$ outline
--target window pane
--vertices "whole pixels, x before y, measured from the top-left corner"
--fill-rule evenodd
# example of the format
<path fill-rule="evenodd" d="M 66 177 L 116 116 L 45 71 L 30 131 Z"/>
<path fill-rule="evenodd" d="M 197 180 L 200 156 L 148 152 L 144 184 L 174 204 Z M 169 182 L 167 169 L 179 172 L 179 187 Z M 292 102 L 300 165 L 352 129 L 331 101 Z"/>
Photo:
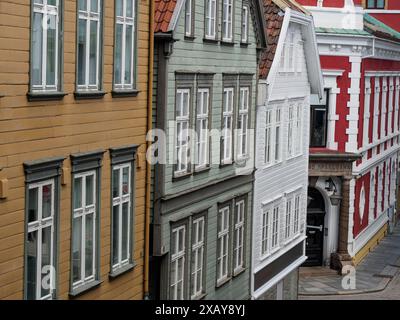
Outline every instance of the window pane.
<path fill-rule="evenodd" d="M 112 190 L 113 194 L 113 198 L 115 198 L 119 196 L 120 176 L 120 169 L 115 169 L 117 170 L 113 170 L 113 186 Z"/>
<path fill-rule="evenodd" d="M 74 179 L 74 195 L 73 197 L 74 209 L 82 208 L 82 177 L 80 177 Z"/>
<path fill-rule="evenodd" d="M 57 31 L 56 33 L 57 21 L 56 23 L 57 17 L 54 15 L 48 15 L 47 30 L 47 57 L 46 80 L 46 85 L 55 85 L 56 81 L 56 70 L 57 58 L 56 54 L 57 48 L 56 49 L 57 43 Z"/>
<path fill-rule="evenodd" d="M 78 9 L 84 11 L 88 10 L 87 9 L 87 0 L 79 0 L 78 3 Z"/>
<path fill-rule="evenodd" d="M 27 299 L 32 300 L 36 299 L 37 265 L 37 235 L 39 234 L 36 231 L 28 233 L 27 245 L 26 249 L 27 253 Z"/>
<path fill-rule="evenodd" d="M 50 280 L 46 280 L 43 278 L 50 279 L 48 276 L 48 272 L 43 274 L 43 270 L 49 272 L 49 270 L 48 266 L 52 266 L 51 255 L 52 250 L 51 231 L 52 227 L 48 227 L 43 229 L 42 230 L 42 262 L 41 269 L 42 267 L 41 273 L 42 271 L 41 288 L 41 297 L 47 296 L 50 292 Z M 47 267 L 45 270 L 44 267 Z"/>
<path fill-rule="evenodd" d="M 112 243 L 113 253 L 112 264 L 114 265 L 118 263 L 118 259 L 119 253 L 118 254 L 119 244 L 119 210 L 120 206 L 118 205 L 113 207 L 113 219 L 112 223 L 113 227 L 113 232 L 112 239 L 113 239 Z"/>
<path fill-rule="evenodd" d="M 123 0 L 116 0 L 116 15 L 119 16 L 123 16 Z"/>
<path fill-rule="evenodd" d="M 326 128 L 326 109 L 324 108 L 312 108 L 311 116 L 312 116 L 311 122 L 312 126 L 311 131 L 311 146 L 325 146 Z"/>
<path fill-rule="evenodd" d="M 47 218 L 51 216 L 52 214 L 52 185 L 47 185 L 42 187 L 42 218 Z"/>
<path fill-rule="evenodd" d="M 98 41 L 97 43 L 98 35 L 98 22 L 96 21 L 91 21 L 90 26 L 90 43 L 89 64 L 89 84 L 92 85 L 96 85 L 97 83 L 97 55 L 99 54 L 98 49 Z"/>
<path fill-rule="evenodd" d="M 91 12 L 99 12 L 99 9 L 98 0 L 91 0 Z"/>
<path fill-rule="evenodd" d="M 129 236 L 129 207 L 128 203 L 124 203 L 122 206 L 122 246 L 121 251 L 122 249 L 122 255 L 121 259 L 122 261 L 128 259 Z"/>
<path fill-rule="evenodd" d="M 123 27 L 121 24 L 117 24 L 116 31 L 116 40 L 115 49 L 115 62 L 114 60 L 115 76 L 114 74 L 116 84 L 121 84 L 122 82 L 122 43 L 123 31 Z"/>
<path fill-rule="evenodd" d="M 123 182 L 122 191 L 123 195 L 129 194 L 129 188 L 130 190 L 129 181 L 130 181 L 129 176 L 130 171 L 128 167 L 124 167 L 126 168 L 123 168 Z"/>
<path fill-rule="evenodd" d="M 73 219 L 72 251 L 72 274 L 73 282 L 78 282 L 81 278 L 81 255 L 82 233 L 82 217 L 78 217 Z"/>
<path fill-rule="evenodd" d="M 33 222 L 38 220 L 38 188 L 32 188 L 34 189 L 29 189 L 29 195 L 28 214 L 28 223 Z"/>
<path fill-rule="evenodd" d="M 42 85 L 42 56 L 43 36 L 43 32 L 42 25 L 43 15 L 40 13 L 34 13 L 33 18 L 33 23 L 32 46 L 32 85 Z"/>
<path fill-rule="evenodd" d="M 126 0 L 126 16 L 129 17 L 133 17 L 134 11 L 133 4 L 133 0 Z"/>
<path fill-rule="evenodd" d="M 127 84 L 131 84 L 132 82 L 132 57 L 133 51 L 132 53 L 133 41 L 133 26 L 127 24 L 126 29 L 126 40 L 125 61 L 125 83 Z"/>
<path fill-rule="evenodd" d="M 86 216 L 85 227 L 85 238 L 86 236 L 85 243 L 85 277 L 89 277 L 89 276 L 93 275 L 93 268 L 94 246 L 94 214 L 90 214 Z"/>
<path fill-rule="evenodd" d="M 78 66 L 78 85 L 83 85 L 85 84 L 86 62 L 86 21 L 81 19 L 79 19 L 78 26 L 78 58 L 77 56 L 78 62 L 77 60 Z"/>
<path fill-rule="evenodd" d="M 94 175 L 90 175 L 86 177 L 86 206 L 88 206 L 94 204 Z"/>

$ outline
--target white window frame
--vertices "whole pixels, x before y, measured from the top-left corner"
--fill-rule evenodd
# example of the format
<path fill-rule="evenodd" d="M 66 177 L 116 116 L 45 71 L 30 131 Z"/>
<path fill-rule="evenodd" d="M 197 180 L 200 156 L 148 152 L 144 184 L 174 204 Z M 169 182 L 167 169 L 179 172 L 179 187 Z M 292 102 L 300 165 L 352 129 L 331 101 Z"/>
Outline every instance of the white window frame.
<path fill-rule="evenodd" d="M 279 72 L 284 73 L 294 73 L 295 71 L 300 72 L 302 72 L 301 71 L 300 67 L 296 66 L 297 59 L 296 58 L 297 52 L 296 48 L 299 46 L 295 44 L 295 41 L 296 35 L 294 31 L 290 31 L 284 43 L 282 48 Z"/>
<path fill-rule="evenodd" d="M 275 109 L 275 114 L 274 112 L 275 117 L 275 121 L 274 140 L 274 163 L 278 163 L 282 161 L 282 113 L 282 109 L 280 106 Z M 279 132 L 278 138 L 277 136 L 277 132 Z"/>
<path fill-rule="evenodd" d="M 171 248 L 171 256 L 170 277 L 171 281 L 170 286 L 170 295 L 171 299 L 176 300 L 184 300 L 185 298 L 186 283 L 185 274 L 186 252 L 186 224 L 181 226 L 177 227 L 172 230 L 172 238 L 174 233 L 176 233 L 176 237 L 175 248 Z M 172 273 L 172 265 L 175 265 L 175 282 L 173 282 Z M 179 265 L 180 259 L 182 262 L 182 274 L 179 274 Z M 178 296 L 178 288 L 179 284 L 181 287 L 181 296 Z M 182 250 L 179 250 L 179 246 L 180 240 L 182 240 Z M 181 239 L 180 234 L 182 234 L 182 239 Z"/>
<path fill-rule="evenodd" d="M 229 249 L 230 233 L 229 235 L 230 227 L 230 215 L 231 207 L 228 205 L 219 209 L 218 214 L 221 218 L 221 223 L 218 223 L 217 248 L 221 248 L 221 252 L 217 252 L 217 286 L 221 284 L 226 281 L 230 277 L 229 272 Z"/>
<path fill-rule="evenodd" d="M 280 204 L 276 204 L 273 208 L 272 212 L 272 216 L 271 229 L 272 227 L 271 236 L 271 251 L 277 250 L 279 248 L 280 244 Z"/>
<path fill-rule="evenodd" d="M 210 92 L 210 88 L 199 88 L 197 92 L 197 97 L 196 120 L 196 131 L 197 135 L 196 144 L 196 165 L 195 170 L 201 170 L 207 168 L 209 165 L 209 146 L 209 114 Z M 203 128 L 204 122 L 206 130 Z"/>
<path fill-rule="evenodd" d="M 42 82 L 40 85 L 36 84 L 33 84 L 33 79 L 31 74 L 31 91 L 37 92 L 58 91 L 59 89 L 59 67 L 61 62 L 61 58 L 59 52 L 60 31 L 61 26 L 60 21 L 60 0 L 56 0 L 56 4 L 55 6 L 47 4 L 48 0 L 42 0 L 42 4 L 33 2 L 32 27 L 34 29 L 33 22 L 35 13 L 38 14 L 42 14 L 42 21 L 41 26 L 42 30 L 41 63 L 42 61 L 41 70 L 41 74 Z M 44 21 L 48 21 L 48 16 L 55 16 L 57 27 L 56 25 L 55 48 L 55 81 L 54 85 L 47 85 L 47 61 L 48 60 L 47 53 L 47 32 L 47 28 L 44 28 Z M 33 69 L 34 60 L 33 52 L 35 51 L 33 39 L 31 41 L 32 50 L 31 57 L 31 73 Z"/>
<path fill-rule="evenodd" d="M 185 175 L 190 172 L 191 169 L 189 165 L 190 163 L 190 158 L 188 155 L 190 151 L 191 147 L 189 134 L 190 126 L 190 116 L 191 112 L 190 108 L 191 104 L 191 88 L 179 88 L 176 92 L 176 106 L 175 117 L 176 121 L 175 144 L 176 144 L 175 149 L 176 167 L 174 173 L 175 176 L 180 176 Z M 187 95 L 187 114 L 184 114 L 185 107 L 184 106 L 184 95 Z M 182 108 L 179 110 L 182 114 L 178 117 L 178 107 Z M 187 134 L 186 140 L 183 140 L 183 134 Z M 179 161 L 186 158 L 186 163 Z M 186 123 L 187 129 L 182 129 Z M 183 154 L 186 152 L 186 155 Z"/>
<path fill-rule="evenodd" d="M 380 139 L 384 139 L 386 136 L 386 119 L 388 116 L 387 96 L 389 93 L 389 89 L 388 78 L 383 76 L 382 81 L 382 95 L 381 108 L 382 112 L 381 117 L 381 126 Z"/>
<path fill-rule="evenodd" d="M 237 124 L 237 159 L 244 159 L 248 157 L 248 146 L 249 142 L 248 131 L 249 122 L 250 98 L 250 87 L 240 87 L 240 99 L 238 115 Z"/>
<path fill-rule="evenodd" d="M 302 209 L 302 198 L 301 194 L 296 194 L 294 197 L 294 208 L 293 227 L 293 235 L 296 236 L 301 233 L 300 228 L 300 224 Z"/>
<path fill-rule="evenodd" d="M 222 164 L 231 164 L 233 159 L 233 128 L 234 106 L 234 102 L 235 96 L 234 91 L 234 87 L 224 87 L 224 98 L 223 102 L 224 104 L 223 109 L 222 134 L 223 138 L 222 149 L 222 155 L 221 160 Z M 230 124 L 230 131 L 228 128 L 228 124 Z M 231 95 L 231 99 L 228 99 L 230 95 Z M 228 103 L 231 102 L 231 104 Z"/>
<path fill-rule="evenodd" d="M 82 180 L 82 192 L 81 196 L 82 206 L 79 208 L 72 208 L 73 219 L 81 218 L 81 240 L 80 247 L 81 258 L 80 272 L 81 270 L 80 280 L 74 282 L 72 280 L 72 284 L 73 290 L 81 286 L 89 283 L 96 280 L 97 265 L 96 261 L 97 239 L 96 224 L 97 226 L 97 207 L 98 203 L 97 196 L 97 172 L 94 170 L 81 173 L 75 174 L 74 173 L 73 180 L 81 178 Z M 85 272 L 86 274 L 86 248 L 85 244 L 86 234 L 86 219 L 88 215 L 93 215 L 93 241 L 92 274 L 86 278 Z M 86 205 L 86 178 L 93 175 L 93 204 Z M 71 274 L 73 280 L 73 275 L 71 272 Z"/>
<path fill-rule="evenodd" d="M 221 0 L 223 1 L 222 20 L 222 41 L 228 42 L 232 42 L 233 40 L 233 10 L 234 12 L 233 4 L 233 0 Z"/>
<path fill-rule="evenodd" d="M 234 237 L 233 260 L 234 265 L 233 272 L 235 276 L 244 269 L 245 265 L 245 258 L 244 256 L 245 252 L 244 248 L 245 242 L 244 238 L 245 234 L 245 227 L 246 205 L 245 199 L 235 202 L 234 231 Z"/>
<path fill-rule="evenodd" d="M 205 244 L 205 230 L 206 226 L 205 217 L 201 215 L 201 217 L 194 219 L 192 223 L 192 233 L 196 235 L 193 238 L 191 258 L 192 262 L 191 271 L 191 300 L 197 299 L 203 295 L 204 291 L 204 284 L 203 282 L 204 278 Z M 199 262 L 198 255 L 200 251 L 200 260 Z M 197 279 L 198 274 L 200 278 L 198 283 Z M 200 230 L 202 230 L 202 233 L 200 237 Z"/>
<path fill-rule="evenodd" d="M 296 143 L 295 139 L 297 132 L 295 132 L 295 106 L 292 104 L 290 104 L 288 110 L 288 133 L 287 148 L 287 152 L 288 158 L 294 157 L 295 155 L 295 147 Z"/>
<path fill-rule="evenodd" d="M 214 39 L 216 38 L 217 30 L 217 0 L 206 0 L 205 24 L 205 38 L 208 39 Z"/>
<path fill-rule="evenodd" d="M 270 227 L 271 211 L 271 207 L 267 207 L 262 210 L 262 225 L 261 223 L 262 228 L 261 249 L 261 256 L 267 255 L 269 251 L 270 241 Z"/>
<path fill-rule="evenodd" d="M 113 197 L 112 212 L 112 216 L 113 218 L 114 207 L 119 206 L 118 219 L 118 262 L 114 265 L 112 261 L 112 267 L 113 271 L 115 271 L 131 262 L 131 241 L 132 219 L 131 215 L 132 207 L 132 163 L 123 163 L 125 164 L 115 165 L 112 168 L 112 172 L 114 176 L 114 171 L 118 171 L 119 177 L 119 184 L 118 188 L 119 192 L 119 196 Z M 128 211 L 127 246 L 127 258 L 122 260 L 122 230 L 123 228 L 122 223 L 123 205 L 128 203 Z M 128 169 L 128 189 L 127 193 L 123 194 L 123 175 L 124 169 Z M 115 180 L 112 183 L 112 191 L 114 186 Z M 114 252 L 111 258 L 113 262 Z M 114 239 L 112 236 L 112 242 Z M 114 221 L 111 222 L 114 224 Z M 113 242 L 112 247 L 113 249 Z"/>
<path fill-rule="evenodd" d="M 78 40 L 79 38 L 79 20 L 85 21 L 86 27 L 85 25 L 86 31 L 85 48 L 86 50 L 84 55 L 85 59 L 84 84 L 78 84 L 78 72 L 76 82 L 78 91 L 83 91 L 100 90 L 100 64 L 101 42 L 102 18 L 102 0 L 97 0 L 98 12 L 92 11 L 91 9 L 92 0 L 83 0 L 87 2 L 86 3 L 86 11 L 78 9 L 78 21 L 77 26 Z M 96 83 L 94 84 L 90 83 L 90 66 L 91 24 L 93 22 L 97 22 L 96 52 Z M 79 50 L 77 45 L 77 61 L 79 58 Z M 78 66 L 78 60 L 77 63 Z"/>
<path fill-rule="evenodd" d="M 243 43 L 247 43 L 248 41 L 248 23 L 249 13 L 248 6 L 244 5 L 242 8 L 242 12 L 241 37 L 241 42 Z"/>
<path fill-rule="evenodd" d="M 287 48 L 288 50 L 288 57 L 287 62 L 288 64 L 286 72 L 294 72 L 295 70 L 296 61 L 295 56 L 296 56 L 295 43 L 295 34 L 294 32 L 290 32 L 289 35 L 289 43 Z"/>
<path fill-rule="evenodd" d="M 273 118 L 274 114 L 272 109 L 267 109 L 266 112 L 266 116 L 265 137 L 265 143 L 264 158 L 264 162 L 267 166 L 268 165 L 272 164 L 274 156 L 273 153 L 273 128 L 274 130 L 273 122 Z"/>
<path fill-rule="evenodd" d="M 193 1 L 195 0 L 186 0 L 185 3 L 185 36 L 189 36 L 189 37 L 193 35 L 192 20 L 192 15 L 194 14 L 193 9 Z"/>
<path fill-rule="evenodd" d="M 297 50 L 295 51 L 297 51 L 296 58 L 297 56 L 296 63 L 296 72 L 298 73 L 302 73 L 303 71 L 304 52 L 304 42 L 301 38 L 301 40 L 297 42 L 297 47 L 296 45 Z"/>
<path fill-rule="evenodd" d="M 296 109 L 296 127 L 295 132 L 296 130 L 295 139 L 295 155 L 298 156 L 303 154 L 303 126 L 302 128 L 303 122 L 303 102 L 302 104 L 301 102 L 297 104 Z"/>
<path fill-rule="evenodd" d="M 123 7 L 123 15 L 121 16 L 116 15 L 115 20 L 115 29 L 118 25 L 122 25 L 121 63 L 121 82 L 117 84 L 117 80 L 115 76 L 115 65 L 114 68 L 114 89 L 119 90 L 133 90 L 135 85 L 135 71 L 136 41 L 136 19 L 137 15 L 136 4 L 136 0 L 121 0 Z M 130 61 L 131 65 L 131 77 L 130 81 L 126 82 L 125 80 L 126 64 L 126 49 L 127 45 L 126 40 L 127 27 L 132 26 L 132 44 L 128 44 L 132 46 Z M 133 9 L 132 17 L 127 16 L 127 1 L 132 1 L 132 11 Z M 116 59 L 116 51 L 114 54 L 114 62 Z M 115 48 L 117 40 L 119 39 L 115 38 Z"/>
<path fill-rule="evenodd" d="M 284 237 L 285 241 L 289 241 L 290 240 L 292 236 L 293 220 L 293 197 L 291 196 L 286 199 L 285 224 L 285 230 Z"/>
<path fill-rule="evenodd" d="M 48 300 L 53 298 L 55 288 L 51 289 L 48 295 L 42 296 L 41 294 L 42 284 L 42 280 L 45 276 L 42 272 L 42 230 L 51 227 L 51 237 L 50 260 L 53 268 L 55 264 L 54 258 L 55 234 L 54 236 L 55 221 L 55 179 L 45 181 L 29 184 L 28 189 L 38 189 L 37 208 L 37 220 L 28 223 L 27 229 L 27 233 L 37 232 L 36 262 L 36 299 L 41 300 Z M 42 204 L 43 194 L 43 187 L 51 185 L 51 213 L 49 217 L 43 219 L 43 208 Z M 30 202 L 32 199 L 28 198 Z"/>

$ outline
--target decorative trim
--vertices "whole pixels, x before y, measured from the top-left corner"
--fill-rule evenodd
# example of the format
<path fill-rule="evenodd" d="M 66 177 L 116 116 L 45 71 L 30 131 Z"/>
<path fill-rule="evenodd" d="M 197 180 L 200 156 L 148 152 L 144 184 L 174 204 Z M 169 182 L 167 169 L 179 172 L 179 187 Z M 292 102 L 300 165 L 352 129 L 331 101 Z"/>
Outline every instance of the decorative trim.
<path fill-rule="evenodd" d="M 128 162 L 133 162 L 135 159 L 139 145 L 134 144 L 132 145 L 125 146 L 114 148 L 109 148 L 110 152 L 111 162 L 112 165 L 115 165 Z"/>
<path fill-rule="evenodd" d="M 72 173 L 74 173 L 91 170 L 100 168 L 101 168 L 103 155 L 106 152 L 103 150 L 97 150 L 92 152 L 74 154 L 69 157 L 71 157 Z"/>
<path fill-rule="evenodd" d="M 24 163 L 24 167 L 26 178 L 26 183 L 31 183 L 39 180 L 43 180 L 53 178 L 59 176 L 61 176 L 62 170 L 63 161 L 65 160 L 65 157 L 59 157 L 55 158 L 50 158 L 41 160 L 37 160 Z"/>

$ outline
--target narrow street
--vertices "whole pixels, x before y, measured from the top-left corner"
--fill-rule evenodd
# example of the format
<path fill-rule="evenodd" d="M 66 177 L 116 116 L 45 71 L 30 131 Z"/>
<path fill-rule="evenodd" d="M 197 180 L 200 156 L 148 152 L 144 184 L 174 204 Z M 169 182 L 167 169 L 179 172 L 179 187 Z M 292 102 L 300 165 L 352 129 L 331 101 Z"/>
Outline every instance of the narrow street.
<path fill-rule="evenodd" d="M 299 296 L 299 300 L 400 300 L 400 271 L 396 275 L 388 285 L 386 289 L 382 291 L 373 293 L 363 294 L 341 295 L 317 296 Z"/>

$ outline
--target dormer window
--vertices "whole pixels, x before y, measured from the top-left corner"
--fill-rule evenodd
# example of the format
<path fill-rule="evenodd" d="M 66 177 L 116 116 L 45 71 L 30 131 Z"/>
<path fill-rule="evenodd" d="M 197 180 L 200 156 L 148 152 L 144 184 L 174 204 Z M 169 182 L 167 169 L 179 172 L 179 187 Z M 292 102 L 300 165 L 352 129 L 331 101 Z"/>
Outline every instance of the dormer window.
<path fill-rule="evenodd" d="M 385 0 L 367 0 L 366 4 L 366 8 L 369 9 L 384 9 L 385 7 Z"/>

